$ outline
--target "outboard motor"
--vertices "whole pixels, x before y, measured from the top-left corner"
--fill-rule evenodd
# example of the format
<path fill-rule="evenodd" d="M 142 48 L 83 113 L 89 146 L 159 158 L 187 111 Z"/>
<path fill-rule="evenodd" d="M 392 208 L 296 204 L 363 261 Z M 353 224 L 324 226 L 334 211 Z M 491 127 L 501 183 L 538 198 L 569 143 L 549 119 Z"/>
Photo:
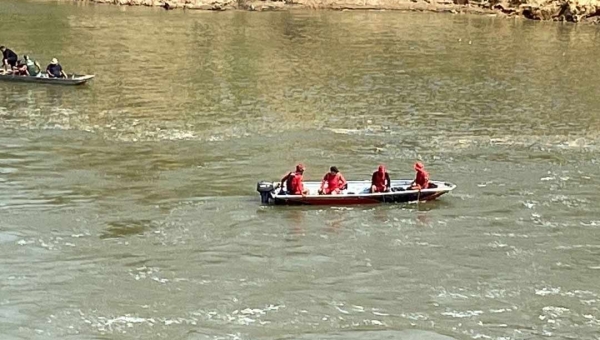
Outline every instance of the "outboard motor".
<path fill-rule="evenodd" d="M 272 182 L 262 181 L 261 181 L 257 183 L 257 190 L 260 194 L 261 198 L 261 203 L 264 204 L 268 204 L 271 196 L 271 194 L 275 189 L 275 188 Z"/>

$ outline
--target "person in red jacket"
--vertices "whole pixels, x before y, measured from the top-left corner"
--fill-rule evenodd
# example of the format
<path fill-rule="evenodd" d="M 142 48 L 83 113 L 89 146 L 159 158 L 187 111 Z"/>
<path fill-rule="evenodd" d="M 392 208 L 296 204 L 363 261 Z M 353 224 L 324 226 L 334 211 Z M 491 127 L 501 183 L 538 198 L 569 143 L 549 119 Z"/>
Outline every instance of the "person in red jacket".
<path fill-rule="evenodd" d="M 372 178 L 371 189 L 371 193 L 386 192 L 390 191 L 391 183 L 390 177 L 384 166 L 385 165 L 379 165 L 378 170 L 372 173 Z"/>
<path fill-rule="evenodd" d="M 295 172 L 291 172 L 282 178 L 281 183 L 282 188 L 285 182 L 287 194 L 292 195 L 301 195 L 303 196 L 308 194 L 308 190 L 305 190 L 303 186 L 303 175 L 305 168 L 301 163 L 296 166 Z"/>
<path fill-rule="evenodd" d="M 330 169 L 330 172 L 326 173 L 322 181 L 321 186 L 319 190 L 319 194 L 326 194 L 324 195 L 333 194 L 339 194 L 342 190 L 346 188 L 347 182 L 336 166 L 332 166 Z"/>
<path fill-rule="evenodd" d="M 429 175 L 427 171 L 425 171 L 423 163 L 417 161 L 414 165 L 414 170 L 416 171 L 416 175 L 415 180 L 411 183 L 410 190 L 418 190 L 427 189 L 429 186 Z"/>

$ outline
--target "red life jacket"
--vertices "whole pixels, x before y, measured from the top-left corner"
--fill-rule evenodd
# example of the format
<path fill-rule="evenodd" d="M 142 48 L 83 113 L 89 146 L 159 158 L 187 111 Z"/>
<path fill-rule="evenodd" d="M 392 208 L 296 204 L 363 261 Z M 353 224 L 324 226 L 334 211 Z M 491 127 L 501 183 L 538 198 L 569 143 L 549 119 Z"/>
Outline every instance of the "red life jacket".
<path fill-rule="evenodd" d="M 421 189 L 427 189 L 429 185 L 429 174 L 424 170 L 417 170 L 416 174 L 415 183 L 415 184 L 420 186 Z"/>
<path fill-rule="evenodd" d="M 303 179 L 303 175 L 296 172 L 294 173 L 291 172 L 288 176 L 287 182 L 286 183 L 286 187 L 289 194 L 296 195 L 301 195 L 303 190 L 303 185 L 302 181 Z"/>
<path fill-rule="evenodd" d="M 386 172 L 375 171 L 372 176 L 372 185 L 376 186 L 378 188 L 385 188 L 386 186 Z"/>
<path fill-rule="evenodd" d="M 327 173 L 324 177 L 322 183 L 323 184 L 327 183 L 327 187 L 328 191 L 332 191 L 338 189 L 342 189 L 342 187 L 346 184 L 346 180 L 344 178 L 341 174 L 342 173 L 337 173 L 334 175 L 330 173 Z"/>

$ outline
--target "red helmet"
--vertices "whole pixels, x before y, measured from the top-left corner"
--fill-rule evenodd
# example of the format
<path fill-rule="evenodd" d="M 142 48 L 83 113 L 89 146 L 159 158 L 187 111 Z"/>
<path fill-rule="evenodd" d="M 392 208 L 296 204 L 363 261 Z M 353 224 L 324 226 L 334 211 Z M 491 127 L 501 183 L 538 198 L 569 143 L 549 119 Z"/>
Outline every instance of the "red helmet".
<path fill-rule="evenodd" d="M 379 165 L 378 170 L 380 173 L 385 173 L 386 170 L 384 165 Z"/>
<path fill-rule="evenodd" d="M 424 168 L 424 167 L 423 163 L 419 162 L 416 162 L 414 165 L 414 169 L 418 171 L 419 170 L 423 170 Z"/>

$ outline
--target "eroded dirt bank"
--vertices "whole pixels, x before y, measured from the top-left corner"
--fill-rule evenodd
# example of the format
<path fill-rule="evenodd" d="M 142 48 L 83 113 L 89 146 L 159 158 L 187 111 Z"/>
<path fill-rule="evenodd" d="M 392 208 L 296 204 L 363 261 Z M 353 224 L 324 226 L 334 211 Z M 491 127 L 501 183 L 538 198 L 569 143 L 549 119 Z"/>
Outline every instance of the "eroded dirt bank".
<path fill-rule="evenodd" d="M 282 10 L 300 8 L 342 10 L 405 10 L 459 13 L 493 13 L 507 17 L 518 16 L 535 20 L 546 20 L 579 22 L 584 21 L 597 22 L 600 11 L 600 1 L 596 0 L 485 0 L 481 1 L 463 0 L 286 0 L 280 1 L 264 0 L 123 0 L 73 0 L 78 1 L 113 4 L 127 6 L 155 6 L 167 9 L 206 10 L 223 10 L 236 9 L 261 11 L 268 10 Z"/>

